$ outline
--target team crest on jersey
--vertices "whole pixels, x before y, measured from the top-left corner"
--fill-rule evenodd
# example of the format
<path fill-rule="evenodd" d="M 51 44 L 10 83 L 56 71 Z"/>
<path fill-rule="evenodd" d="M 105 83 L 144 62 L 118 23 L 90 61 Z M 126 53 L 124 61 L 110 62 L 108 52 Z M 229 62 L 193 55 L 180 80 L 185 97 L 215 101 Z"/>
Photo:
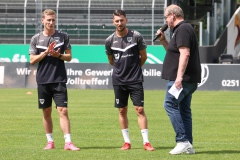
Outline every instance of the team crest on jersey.
<path fill-rule="evenodd" d="M 130 42 L 132 41 L 132 37 L 127 37 L 127 41 Z"/>
<path fill-rule="evenodd" d="M 60 38 L 61 37 L 54 37 L 55 42 L 59 42 Z"/>
<path fill-rule="evenodd" d="M 119 99 L 116 99 L 116 104 L 119 104 Z"/>
<path fill-rule="evenodd" d="M 39 101 L 42 105 L 43 103 L 44 105 L 45 99 L 39 99 Z"/>

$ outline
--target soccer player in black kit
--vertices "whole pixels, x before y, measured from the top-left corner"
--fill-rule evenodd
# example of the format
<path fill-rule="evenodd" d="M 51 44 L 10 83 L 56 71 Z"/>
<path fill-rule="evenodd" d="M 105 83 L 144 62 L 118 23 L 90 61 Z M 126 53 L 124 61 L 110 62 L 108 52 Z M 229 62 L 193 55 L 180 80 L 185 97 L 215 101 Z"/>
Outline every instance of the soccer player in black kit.
<path fill-rule="evenodd" d="M 146 115 L 144 111 L 144 98 L 143 79 L 143 75 L 141 67 L 143 66 L 147 58 L 146 49 L 146 44 L 143 38 L 139 32 L 131 30 L 126 27 L 128 20 L 124 11 L 122 10 L 115 10 L 113 14 L 113 23 L 116 27 L 116 31 L 107 38 L 105 42 L 105 47 L 109 62 L 113 67 L 112 81 L 115 95 L 115 105 L 119 110 L 119 120 L 120 126 L 122 130 L 122 134 L 124 139 L 124 144 L 120 150 L 127 150 L 131 148 L 128 125 L 128 119 L 127 115 L 128 107 L 128 99 L 130 95 L 132 101 L 136 112 L 138 117 L 138 123 L 141 130 L 142 135 L 143 139 L 144 149 L 149 151 L 153 151 L 154 149 L 149 142 L 148 135 L 147 119 Z"/>
<path fill-rule="evenodd" d="M 44 30 L 41 32 L 33 36 L 30 43 L 30 47 L 29 51 L 30 57 L 30 63 L 34 64 L 38 63 L 37 73 L 36 78 L 38 90 L 38 101 L 39 109 L 42 109 L 43 113 L 43 123 L 48 143 L 44 149 L 47 150 L 55 148 L 55 147 L 52 135 L 53 131 L 53 124 L 51 115 L 52 111 L 52 98 L 56 105 L 60 118 L 60 126 L 62 131 L 64 135 L 65 143 L 64 150 L 81 150 L 73 144 L 71 140 L 70 129 L 70 121 L 68 115 L 67 102 L 68 104 L 67 86 L 66 88 L 67 76 L 64 61 L 70 61 L 72 57 L 71 54 L 71 46 L 69 42 L 69 38 L 67 34 L 60 31 L 55 30 L 56 16 L 55 12 L 50 9 L 46 9 L 42 14 L 42 23 L 44 26 Z"/>

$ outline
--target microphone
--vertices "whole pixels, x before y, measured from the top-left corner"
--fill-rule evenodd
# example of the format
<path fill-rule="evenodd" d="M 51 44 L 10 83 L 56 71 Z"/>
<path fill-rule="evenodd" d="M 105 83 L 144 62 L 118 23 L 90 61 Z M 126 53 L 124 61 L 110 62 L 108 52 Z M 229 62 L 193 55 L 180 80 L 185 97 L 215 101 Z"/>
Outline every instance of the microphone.
<path fill-rule="evenodd" d="M 165 24 L 161 27 L 161 31 L 163 32 L 167 30 L 168 26 L 169 25 Z M 157 35 L 156 36 L 153 40 L 153 42 L 161 36 L 161 34 Z"/>

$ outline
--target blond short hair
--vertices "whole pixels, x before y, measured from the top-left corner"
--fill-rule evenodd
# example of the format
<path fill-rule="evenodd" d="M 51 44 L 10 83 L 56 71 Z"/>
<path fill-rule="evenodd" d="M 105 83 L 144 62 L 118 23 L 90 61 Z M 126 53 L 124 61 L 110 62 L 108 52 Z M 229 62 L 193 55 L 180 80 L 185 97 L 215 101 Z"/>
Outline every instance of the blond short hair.
<path fill-rule="evenodd" d="M 44 16 L 47 15 L 55 15 L 56 14 L 54 10 L 50 9 L 47 9 L 43 11 L 42 14 L 42 18 L 46 17 Z"/>

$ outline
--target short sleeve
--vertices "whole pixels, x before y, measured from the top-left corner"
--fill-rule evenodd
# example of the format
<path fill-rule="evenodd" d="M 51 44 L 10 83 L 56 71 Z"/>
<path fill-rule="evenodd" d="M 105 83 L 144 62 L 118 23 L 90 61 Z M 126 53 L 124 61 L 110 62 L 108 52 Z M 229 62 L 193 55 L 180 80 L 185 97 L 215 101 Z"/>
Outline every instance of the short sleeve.
<path fill-rule="evenodd" d="M 37 35 L 36 35 L 31 38 L 29 50 L 29 56 L 30 54 L 37 55 L 38 53 L 38 51 L 36 46 L 37 44 L 37 39 L 39 35 L 38 33 Z"/>
<path fill-rule="evenodd" d="M 105 41 L 105 51 L 107 55 L 112 55 L 113 53 L 112 52 L 111 45 L 111 41 L 112 35 L 108 37 Z"/>
<path fill-rule="evenodd" d="M 138 45 L 138 49 L 141 50 L 148 48 L 147 47 L 146 43 L 142 35 L 140 35 L 142 34 L 137 31 L 134 31 L 134 32 L 136 36 Z"/>
<path fill-rule="evenodd" d="M 177 48 L 182 47 L 186 47 L 191 48 L 191 37 L 189 31 L 187 27 L 183 27 L 181 25 L 178 29 L 176 38 Z"/>
<path fill-rule="evenodd" d="M 69 37 L 67 33 L 64 33 L 64 50 L 66 50 L 71 49 L 71 45 L 69 39 Z"/>

